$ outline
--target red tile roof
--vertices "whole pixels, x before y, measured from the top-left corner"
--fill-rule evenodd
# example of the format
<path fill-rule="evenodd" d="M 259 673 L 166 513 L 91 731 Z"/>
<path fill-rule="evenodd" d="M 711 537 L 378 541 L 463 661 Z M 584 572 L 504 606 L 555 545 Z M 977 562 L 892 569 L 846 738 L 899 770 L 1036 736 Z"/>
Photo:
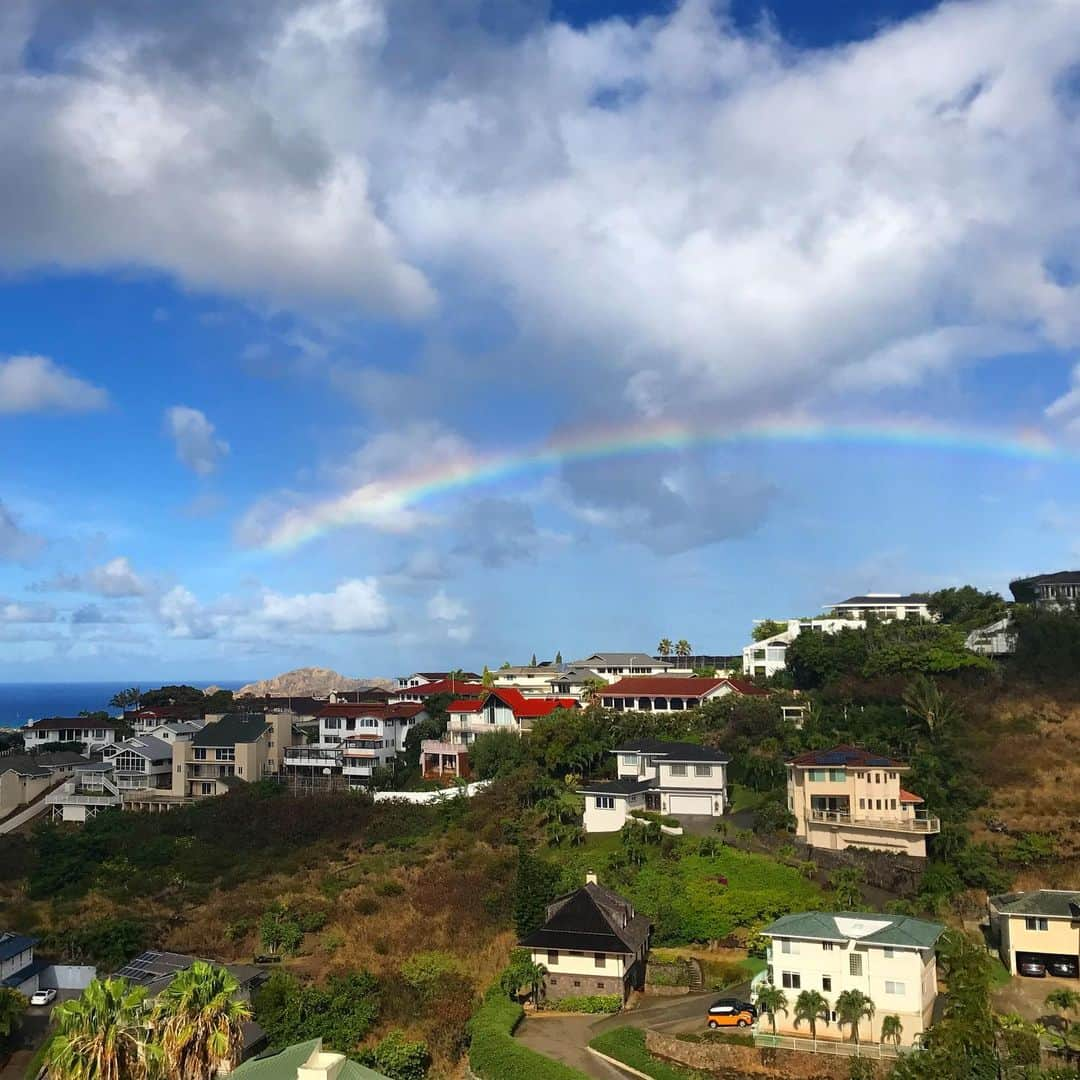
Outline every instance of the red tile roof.
<path fill-rule="evenodd" d="M 878 768 L 906 769 L 907 766 L 884 755 L 876 754 L 859 747 L 842 744 L 828 749 L 811 751 L 798 755 L 791 759 L 786 763 L 799 766 L 820 766 Z"/>
<path fill-rule="evenodd" d="M 515 688 L 499 688 L 490 690 L 480 699 L 454 701 L 448 707 L 448 712 L 456 714 L 465 714 L 480 712 L 489 697 L 495 697 L 511 709 L 517 719 L 530 719 L 548 715 L 559 709 L 573 709 L 578 707 L 578 702 L 572 698 L 549 698 L 527 697 Z"/>
<path fill-rule="evenodd" d="M 423 703 L 406 702 L 395 704 L 368 704 L 338 703 L 327 705 L 316 715 L 321 718 L 338 717 L 350 718 L 369 717 L 388 719 L 409 718 L 416 715 L 424 709 Z"/>
<path fill-rule="evenodd" d="M 752 696 L 765 696 L 770 692 L 748 681 L 728 678 L 707 678 L 672 676 L 630 676 L 598 691 L 600 697 L 690 697 L 701 698 L 727 684 L 736 693 Z"/>
<path fill-rule="evenodd" d="M 479 683 L 471 683 L 458 680 L 438 680 L 438 681 L 411 687 L 403 687 L 391 692 L 398 696 L 410 694 L 423 697 L 437 694 L 448 693 L 465 697 L 477 697 L 487 692 L 487 688 Z"/>
<path fill-rule="evenodd" d="M 901 803 L 923 803 L 924 799 L 917 795 L 902 789 L 900 793 L 900 799 Z"/>

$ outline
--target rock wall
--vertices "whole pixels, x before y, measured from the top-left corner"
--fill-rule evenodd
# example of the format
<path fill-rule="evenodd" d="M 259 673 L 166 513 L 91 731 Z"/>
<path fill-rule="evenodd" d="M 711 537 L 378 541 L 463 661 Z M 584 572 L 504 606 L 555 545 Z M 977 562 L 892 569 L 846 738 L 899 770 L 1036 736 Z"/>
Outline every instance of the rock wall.
<path fill-rule="evenodd" d="M 837 850 L 810 847 L 802 841 L 796 840 L 795 844 L 799 859 L 812 861 L 825 870 L 855 867 L 863 871 L 866 884 L 906 898 L 917 893 L 925 868 L 926 860 L 895 853 L 856 848 Z"/>

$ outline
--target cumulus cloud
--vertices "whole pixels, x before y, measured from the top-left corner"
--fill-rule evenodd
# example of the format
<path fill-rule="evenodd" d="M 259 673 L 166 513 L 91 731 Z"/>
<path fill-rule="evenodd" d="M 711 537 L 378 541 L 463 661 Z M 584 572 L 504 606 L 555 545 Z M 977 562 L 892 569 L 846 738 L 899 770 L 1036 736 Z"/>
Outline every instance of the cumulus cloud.
<path fill-rule="evenodd" d="M 71 624 L 81 626 L 90 626 L 123 623 L 127 621 L 120 613 L 104 611 L 98 604 L 89 603 L 76 608 L 71 615 Z"/>
<path fill-rule="evenodd" d="M 315 633 L 366 633 L 388 630 L 391 625 L 389 606 L 380 591 L 378 582 L 372 578 L 345 580 L 331 592 L 303 594 L 288 596 L 269 591 L 263 593 L 261 606 L 253 614 L 254 620 L 274 626 Z"/>
<path fill-rule="evenodd" d="M 0 414 L 47 412 L 87 412 L 105 408 L 109 402 L 106 391 L 66 371 L 49 358 L 42 356 L 21 355 L 0 359 Z M 0 163 L 0 176 L 4 167 Z"/>
<path fill-rule="evenodd" d="M 1045 410 L 1045 416 L 1071 436 L 1080 435 L 1080 363 L 1072 368 L 1069 389 L 1052 402 Z"/>
<path fill-rule="evenodd" d="M 484 565 L 493 568 L 505 566 L 515 562 L 534 558 L 541 540 L 532 508 L 519 499 L 505 497 L 491 496 L 470 500 L 462 506 L 457 518 L 458 540 L 454 548 L 455 553 L 475 558 Z"/>
<path fill-rule="evenodd" d="M 84 592 L 111 598 L 137 597 L 147 595 L 152 589 L 152 583 L 135 571 L 128 558 L 120 556 L 113 559 L 82 574 L 61 573 L 33 585 L 34 591 Z"/>
<path fill-rule="evenodd" d="M 158 605 L 158 616 L 169 635 L 178 638 L 206 639 L 215 636 L 221 621 L 204 609 L 193 593 L 184 586 L 177 585 L 161 596 Z"/>
<path fill-rule="evenodd" d="M 468 609 L 462 602 L 448 596 L 444 590 L 439 590 L 428 602 L 428 616 L 438 621 L 451 622 L 456 622 L 468 616 Z"/>
<path fill-rule="evenodd" d="M 0 623 L 33 624 L 51 623 L 56 621 L 56 611 L 52 607 L 42 604 L 28 604 L 0 598 Z"/>
<path fill-rule="evenodd" d="M 212 473 L 231 449 L 227 442 L 217 437 L 215 427 L 201 410 L 185 406 L 174 406 L 165 411 L 165 426 L 167 434 L 174 440 L 178 460 L 202 477 Z"/>
<path fill-rule="evenodd" d="M 38 556 L 46 545 L 44 538 L 31 533 L 22 528 L 12 512 L 0 500 L 0 562 L 28 563 Z"/>

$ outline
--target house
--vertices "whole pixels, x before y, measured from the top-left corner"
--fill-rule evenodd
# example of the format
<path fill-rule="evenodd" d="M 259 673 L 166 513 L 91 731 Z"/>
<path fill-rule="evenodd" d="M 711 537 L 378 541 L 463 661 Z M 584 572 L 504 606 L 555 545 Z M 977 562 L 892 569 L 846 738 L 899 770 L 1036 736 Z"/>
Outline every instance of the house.
<path fill-rule="evenodd" d="M 339 702 L 323 706 L 318 715 L 319 735 L 317 744 L 296 745 L 286 748 L 284 759 L 285 771 L 290 775 L 316 782 L 321 777 L 344 777 L 349 787 L 363 787 L 369 784 L 375 768 L 392 764 L 398 754 L 404 751 L 406 737 L 413 727 L 429 717 L 420 703 L 382 704 L 358 704 Z"/>
<path fill-rule="evenodd" d="M 1016 635 L 1011 617 L 1006 616 L 985 626 L 972 630 L 965 639 L 965 647 L 974 653 L 993 658 L 1012 654 L 1016 647 Z"/>
<path fill-rule="evenodd" d="M 328 698 L 328 704 L 388 704 L 394 691 L 378 686 L 370 686 L 354 690 L 343 691 L 335 690 L 331 691 Z"/>
<path fill-rule="evenodd" d="M 911 767 L 890 758 L 852 746 L 840 745 L 828 750 L 806 752 L 786 762 L 788 807 L 796 821 L 796 835 L 812 847 L 841 850 L 850 846 L 889 851 L 916 857 L 926 856 L 926 836 L 940 832 L 940 821 L 919 809 L 924 799 L 903 789 L 900 782 Z"/>
<path fill-rule="evenodd" d="M 1011 973 L 1016 973 L 1018 963 L 1030 959 L 1041 961 L 1070 960 L 1080 968 L 1080 890 L 1041 889 L 1037 891 L 1008 893 L 990 897 L 989 906 L 991 937 L 998 946 L 1001 959 Z"/>
<path fill-rule="evenodd" d="M 179 739 L 190 739 L 193 735 L 204 727 L 207 723 L 203 718 L 186 721 L 167 721 L 145 730 L 144 734 L 149 735 L 171 744 Z"/>
<path fill-rule="evenodd" d="M 480 697 L 489 690 L 477 678 L 473 681 L 465 681 L 455 678 L 450 678 L 399 688 L 391 693 L 389 704 L 396 704 L 408 702 L 421 703 L 436 695 L 449 695 L 456 698 L 467 697 Z"/>
<path fill-rule="evenodd" d="M 61 718 L 55 717 L 31 722 L 21 729 L 25 748 L 29 753 L 51 743 L 80 743 L 88 755 L 115 742 L 118 725 L 117 721 L 105 721 L 88 717 Z"/>
<path fill-rule="evenodd" d="M 88 759 L 72 751 L 60 751 L 28 755 L 13 755 L 0 758 L 0 819 L 45 793 L 59 781 L 72 776 L 77 765 L 88 763 Z"/>
<path fill-rule="evenodd" d="M 542 663 L 534 666 L 507 666 L 491 672 L 493 687 L 497 689 L 514 689 L 526 695 L 542 696 L 553 693 L 553 684 L 558 681 L 563 674 L 563 665 L 546 664 Z"/>
<path fill-rule="evenodd" d="M 102 762 L 113 769 L 113 781 L 120 790 L 169 790 L 172 784 L 173 743 L 145 733 L 107 747 L 102 756 Z"/>
<path fill-rule="evenodd" d="M 1017 579 L 1011 582 L 1009 587 L 1016 602 L 1032 604 L 1037 608 L 1055 609 L 1075 606 L 1080 597 L 1080 571 L 1061 571 Z"/>
<path fill-rule="evenodd" d="M 870 616 L 885 620 L 899 620 L 907 618 L 917 618 L 931 621 L 934 617 L 928 606 L 929 598 L 926 594 L 870 593 L 851 597 L 846 600 L 826 606 L 833 616 L 839 618 L 865 619 Z"/>
<path fill-rule="evenodd" d="M 742 649 L 742 670 L 744 674 L 759 677 L 771 677 L 786 668 L 786 648 L 803 632 L 834 634 L 843 629 L 860 629 L 866 626 L 865 620 L 860 618 L 818 618 L 814 619 L 786 619 L 786 629 L 761 640 L 753 641 Z"/>
<path fill-rule="evenodd" d="M 570 667 L 554 675 L 550 684 L 551 693 L 564 697 L 571 696 L 580 701 L 586 697 L 590 687 L 599 682 L 606 682 L 595 671 L 586 667 Z"/>
<path fill-rule="evenodd" d="M 347 1058 L 343 1054 L 323 1051 L 321 1037 L 276 1051 L 267 1052 L 245 1062 L 227 1075 L 235 1080 L 389 1080 L 385 1076 Z"/>
<path fill-rule="evenodd" d="M 592 781 L 584 783 L 577 792 L 585 797 L 584 826 L 588 833 L 619 831 L 633 810 L 654 811 L 674 816 L 691 815 L 718 817 L 724 813 L 726 806 L 726 769 L 729 759 L 717 751 L 696 744 L 645 739 L 639 739 L 621 743 L 616 749 L 618 779 L 611 781 Z"/>
<path fill-rule="evenodd" d="M 320 710 L 327 704 L 326 700 L 308 695 L 273 695 L 267 694 L 262 696 L 246 695 L 234 699 L 234 710 L 243 712 L 282 713 L 291 714 L 294 722 L 305 722 L 314 720 Z"/>
<path fill-rule="evenodd" d="M 818 1023 L 817 1039 L 851 1037 L 850 1029 L 838 1030 L 835 1005 L 838 995 L 848 990 L 859 990 L 875 1004 L 874 1018 L 860 1021 L 860 1041 L 880 1042 L 880 1026 L 885 1016 L 898 1015 L 902 1025 L 902 1042 L 910 1046 L 932 1023 L 937 987 L 935 945 L 945 927 L 911 917 L 860 913 L 805 912 L 783 916 L 761 930 L 772 941 L 767 953 L 769 981 L 784 990 L 790 1007 L 776 1014 L 778 1034 L 808 1037 L 807 1025 L 794 1026 L 794 1003 L 800 991 L 817 990 L 831 1006 L 828 1024 Z"/>
<path fill-rule="evenodd" d="M 631 677 L 620 679 L 600 691 L 600 701 L 603 707 L 623 711 L 647 711 L 664 712 L 681 711 L 697 707 L 705 701 L 735 693 L 751 696 L 767 696 L 769 692 L 745 680 L 728 677 L 718 678 L 703 678 L 669 675 L 660 675 L 653 677 Z"/>
<path fill-rule="evenodd" d="M 459 682 L 479 682 L 481 676 L 474 672 L 457 671 L 453 672 L 447 671 L 443 672 L 416 672 L 410 675 L 397 678 L 399 690 L 429 685 L 435 683 L 454 681 Z"/>
<path fill-rule="evenodd" d="M 198 731 L 190 740 L 178 740 L 172 744 L 172 795 L 184 797 L 201 797 L 221 794 L 236 783 L 258 780 L 267 774 L 278 774 L 282 771 L 285 749 L 293 744 L 292 713 L 228 713 Z"/>
<path fill-rule="evenodd" d="M 0 931 L 0 987 L 13 989 L 28 995 L 34 992 L 38 987 L 38 975 L 45 965 L 35 961 L 33 951 L 38 939 L 15 933 Z"/>
<path fill-rule="evenodd" d="M 188 722 L 196 720 L 202 720 L 197 707 L 192 705 L 162 705 L 164 706 L 147 707 L 125 713 L 125 718 L 136 732 L 148 732 L 165 723 Z"/>
<path fill-rule="evenodd" d="M 545 996 L 555 1000 L 575 996 L 617 995 L 625 1002 L 632 990 L 643 988 L 652 928 L 652 921 L 635 911 L 631 903 L 617 893 L 598 884 L 596 874 L 589 872 L 584 887 L 557 899 L 547 906 L 544 925 L 518 942 L 521 947 L 529 950 L 532 960 L 546 969 L 543 990 Z"/>
<path fill-rule="evenodd" d="M 682 658 L 660 660 L 644 652 L 606 652 L 592 654 L 582 659 L 573 661 L 569 665 L 569 669 L 586 669 L 610 684 L 626 677 L 665 675 L 692 675 L 692 670 Z"/>

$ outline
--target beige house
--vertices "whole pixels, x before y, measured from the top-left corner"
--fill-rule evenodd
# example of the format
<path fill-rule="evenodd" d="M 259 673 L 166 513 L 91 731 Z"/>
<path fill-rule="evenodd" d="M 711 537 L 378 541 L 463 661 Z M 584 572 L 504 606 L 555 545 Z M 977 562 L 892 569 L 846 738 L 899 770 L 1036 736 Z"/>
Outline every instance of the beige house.
<path fill-rule="evenodd" d="M 172 744 L 172 795 L 184 797 L 218 796 L 237 783 L 258 781 L 267 773 L 276 774 L 282 772 L 285 749 L 293 744 L 292 713 L 228 713 L 196 732 L 190 740 L 178 740 Z"/>
<path fill-rule="evenodd" d="M 61 780 L 72 776 L 76 765 L 88 763 L 86 758 L 74 752 L 60 751 L 60 752 L 29 755 L 16 755 L 0 758 L 0 819 L 5 817 L 17 809 L 44 794 Z"/>
<path fill-rule="evenodd" d="M 786 762 L 788 808 L 796 819 L 796 835 L 813 847 L 840 850 L 853 846 L 919 857 L 926 857 L 926 836 L 940 832 L 940 821 L 921 810 L 923 798 L 902 788 L 902 777 L 911 770 L 908 765 L 857 747 L 841 745 L 828 750 L 807 752 Z"/>
<path fill-rule="evenodd" d="M 784 991 L 790 1007 L 777 1013 L 777 1033 L 797 1037 L 810 1037 L 806 1021 L 796 1027 L 793 1012 L 800 991 L 818 991 L 829 1004 L 829 1018 L 818 1022 L 817 1039 L 851 1039 L 851 1029 L 837 1026 L 836 998 L 846 990 L 857 990 L 874 1002 L 874 1018 L 860 1021 L 860 1042 L 880 1042 L 880 1027 L 884 1016 L 897 1015 L 902 1023 L 902 1044 L 909 1045 L 931 1025 L 937 992 L 935 944 L 945 928 L 941 925 L 903 916 L 856 913 L 807 912 L 784 916 L 761 931 L 772 939 L 767 955 L 769 980 Z"/>
<path fill-rule="evenodd" d="M 999 949 L 1001 959 L 1011 973 L 1017 973 L 1017 965 L 1027 960 L 1054 965 L 1063 962 L 1075 972 L 1080 970 L 1080 890 L 1043 890 L 1009 893 L 991 897 L 989 903 L 991 934 Z"/>

